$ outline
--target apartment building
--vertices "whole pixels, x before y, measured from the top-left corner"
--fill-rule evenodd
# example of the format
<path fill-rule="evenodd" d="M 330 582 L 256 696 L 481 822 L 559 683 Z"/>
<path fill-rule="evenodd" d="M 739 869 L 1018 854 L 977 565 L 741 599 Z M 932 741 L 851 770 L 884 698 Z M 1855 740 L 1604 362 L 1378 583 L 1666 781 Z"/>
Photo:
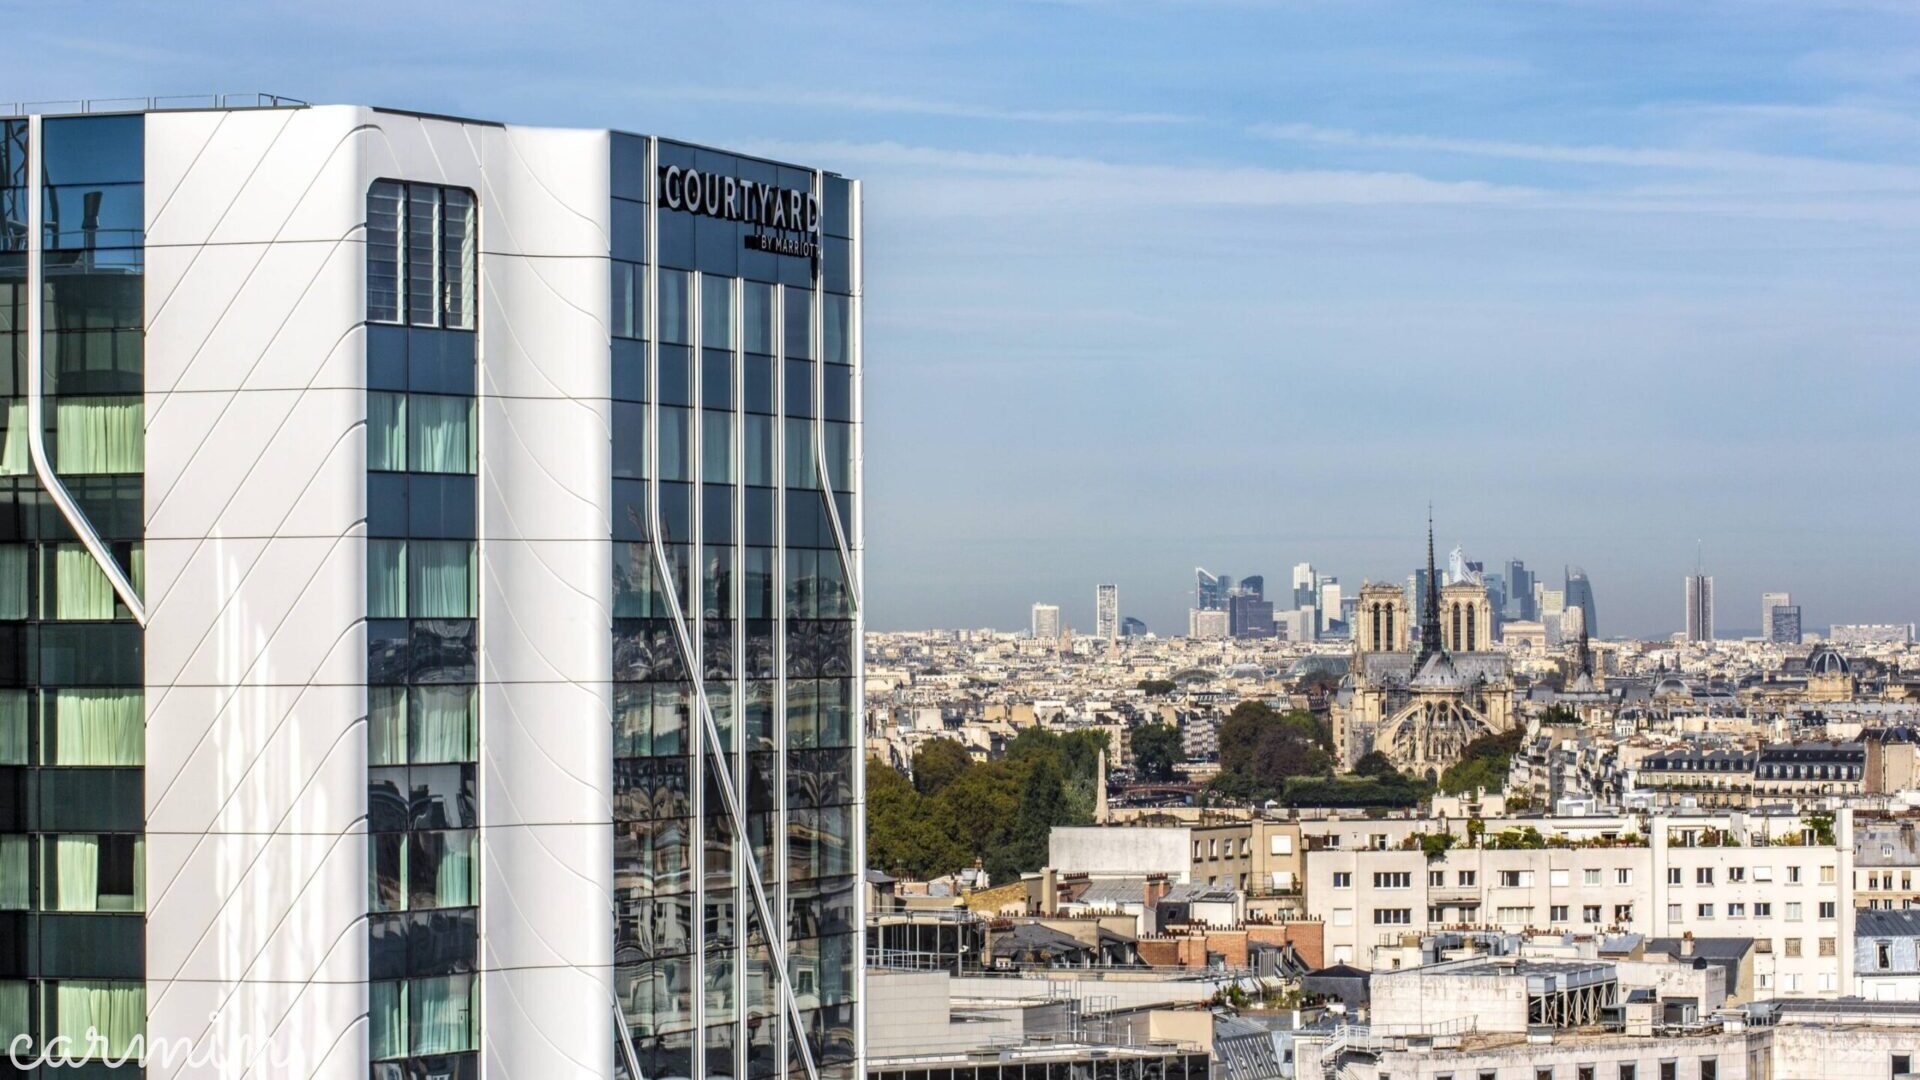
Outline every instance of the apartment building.
<path fill-rule="evenodd" d="M 1310 849 L 1306 861 L 1305 911 L 1325 923 L 1328 962 L 1390 967 L 1392 950 L 1409 936 L 1463 927 L 1596 933 L 1623 930 L 1653 937 L 1751 937 L 1755 943 L 1755 991 L 1761 995 L 1839 996 L 1851 985 L 1853 916 L 1851 812 L 1842 810 L 1829 837 L 1789 824 L 1763 828 L 1740 818 L 1652 818 L 1647 839 L 1597 842 L 1589 846 L 1455 847 L 1433 858 L 1416 848 Z"/>

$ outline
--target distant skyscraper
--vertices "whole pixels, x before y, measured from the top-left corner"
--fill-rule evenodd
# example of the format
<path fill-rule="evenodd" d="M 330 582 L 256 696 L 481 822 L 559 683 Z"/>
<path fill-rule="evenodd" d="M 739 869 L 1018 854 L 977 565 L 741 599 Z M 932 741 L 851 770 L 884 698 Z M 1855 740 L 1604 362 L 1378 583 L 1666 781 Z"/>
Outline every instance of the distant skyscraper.
<path fill-rule="evenodd" d="M 1226 638 L 1229 633 L 1229 612 L 1222 610 L 1214 610 L 1192 609 L 1189 614 L 1189 636 L 1198 639 L 1217 639 Z"/>
<path fill-rule="evenodd" d="M 1527 570 L 1523 561 L 1516 558 L 1507 562 L 1506 587 L 1510 611 L 1509 617 L 1521 621 L 1529 621 L 1538 618 L 1538 611 L 1534 603 L 1534 575 Z"/>
<path fill-rule="evenodd" d="M 1057 605 L 1037 603 L 1032 606 L 1031 621 L 1032 637 L 1041 640 L 1056 640 L 1060 637 L 1061 629 L 1060 609 Z"/>
<path fill-rule="evenodd" d="M 1799 644 L 1802 640 L 1801 615 L 1801 606 L 1793 604 L 1780 604 L 1773 607 L 1770 611 L 1771 620 L 1768 630 L 1768 640 L 1773 643 L 1786 644 Z"/>
<path fill-rule="evenodd" d="M 1117 584 L 1098 584 L 1096 588 L 1096 609 L 1095 632 L 1096 637 L 1110 643 L 1115 641 L 1119 635 L 1119 605 Z"/>
<path fill-rule="evenodd" d="M 1261 598 L 1259 594 L 1242 590 L 1237 590 L 1229 600 L 1229 634 L 1234 637 L 1264 638 L 1274 636 L 1274 604 Z"/>
<path fill-rule="evenodd" d="M 1483 583 L 1487 589 L 1489 602 L 1493 612 L 1497 638 L 1497 628 L 1502 621 L 1510 616 L 1507 606 L 1508 598 L 1506 579 L 1503 573 L 1486 573 L 1483 578 Z"/>
<path fill-rule="evenodd" d="M 1329 630 L 1329 623 L 1342 618 L 1343 600 L 1342 590 L 1337 578 L 1325 577 L 1320 580 L 1319 593 L 1315 607 L 1320 614 L 1321 630 Z"/>
<path fill-rule="evenodd" d="M 1598 637 L 1599 633 L 1595 603 L 1591 583 L 1582 567 L 1569 567 L 1565 569 L 1564 602 L 1566 606 L 1580 608 L 1583 612 L 1585 630 L 1589 637 Z"/>
<path fill-rule="evenodd" d="M 1140 619 L 1128 616 L 1120 619 L 1120 637 L 1129 638 L 1145 637 L 1148 632 L 1147 625 Z"/>
<path fill-rule="evenodd" d="M 1227 590 L 1230 585 L 1230 580 L 1213 574 L 1202 568 L 1196 568 L 1197 588 L 1197 601 L 1195 606 L 1197 610 L 1212 611 L 1224 609 Z"/>
<path fill-rule="evenodd" d="M 1774 633 L 1774 608 L 1793 605 L 1791 593 L 1783 592 L 1763 592 L 1761 599 L 1761 640 L 1772 642 L 1777 640 Z"/>
<path fill-rule="evenodd" d="M 1701 573 L 1685 577 L 1685 640 L 1696 642 L 1711 642 L 1714 638 L 1713 591 L 1713 577 Z"/>
<path fill-rule="evenodd" d="M 1315 604 L 1316 572 L 1311 564 L 1303 562 L 1294 566 L 1292 573 L 1292 606 L 1297 608 Z"/>
<path fill-rule="evenodd" d="M 1250 575 L 1242 578 L 1236 588 L 1230 588 L 1229 592 L 1253 597 L 1255 599 L 1264 599 L 1264 577 L 1260 575 Z"/>

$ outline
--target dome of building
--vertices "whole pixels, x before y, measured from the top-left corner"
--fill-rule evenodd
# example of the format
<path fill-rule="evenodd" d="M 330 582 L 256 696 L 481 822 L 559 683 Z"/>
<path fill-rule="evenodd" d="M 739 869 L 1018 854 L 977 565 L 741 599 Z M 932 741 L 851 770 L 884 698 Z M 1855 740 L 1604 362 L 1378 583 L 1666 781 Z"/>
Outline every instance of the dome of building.
<path fill-rule="evenodd" d="M 1813 675 L 1843 675 L 1850 674 L 1851 668 L 1849 661 L 1830 645 L 1822 645 L 1809 656 L 1807 664 L 1808 674 Z"/>

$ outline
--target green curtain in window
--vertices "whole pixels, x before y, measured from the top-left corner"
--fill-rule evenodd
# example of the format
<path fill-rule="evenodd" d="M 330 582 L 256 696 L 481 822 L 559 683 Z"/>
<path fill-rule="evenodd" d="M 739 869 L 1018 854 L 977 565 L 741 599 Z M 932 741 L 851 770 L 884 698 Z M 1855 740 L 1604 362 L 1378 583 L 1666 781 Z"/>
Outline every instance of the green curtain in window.
<path fill-rule="evenodd" d="M 368 688 L 369 702 L 369 764 L 375 766 L 402 765 L 407 763 L 407 733 L 409 725 L 407 691 L 404 687 L 376 686 Z"/>
<path fill-rule="evenodd" d="M 472 432 L 473 398 L 415 394 L 409 398 L 409 467 L 413 472 L 470 474 L 476 471 Z"/>
<path fill-rule="evenodd" d="M 55 765 L 138 766 L 144 763 L 143 691 L 135 689 L 64 689 L 55 692 Z"/>
<path fill-rule="evenodd" d="M 409 1011 L 413 1037 L 412 1050 L 415 1055 L 459 1052 L 475 1049 L 473 982 L 471 975 L 413 979 L 409 994 Z"/>
<path fill-rule="evenodd" d="M 21 689 L 0 689 L 0 765 L 23 765 L 28 764 L 29 692 Z"/>
<path fill-rule="evenodd" d="M 407 545 L 405 540 L 368 540 L 368 618 L 404 618 L 408 615 L 406 588 L 407 574 Z"/>
<path fill-rule="evenodd" d="M 0 544 L 0 620 L 21 620 L 29 617 L 29 568 L 30 548 L 23 544 Z"/>
<path fill-rule="evenodd" d="M 55 603 L 54 617 L 59 620 L 105 620 L 114 618 L 116 599 L 108 578 L 84 547 L 64 544 L 55 547 Z"/>
<path fill-rule="evenodd" d="M 8 401 L 4 437 L 4 445 L 0 447 L 0 475 L 13 476 L 26 475 L 32 471 L 27 441 L 26 403 L 23 399 L 15 398 Z"/>
<path fill-rule="evenodd" d="M 475 884 L 475 833 L 471 831 L 453 831 L 440 834 L 442 848 L 435 881 L 435 897 L 438 907 L 447 908 L 472 906 L 477 903 Z"/>
<path fill-rule="evenodd" d="M 56 472 L 68 475 L 140 473 L 144 466 L 144 424 L 143 401 L 138 397 L 83 397 L 59 399 L 56 404 Z"/>
<path fill-rule="evenodd" d="M 76 1055 L 86 1052 L 88 1030 L 96 1030 L 107 1042 L 107 1056 L 117 1058 L 128 1052 L 135 1037 L 145 1034 L 145 986 L 138 982 L 63 981 L 55 985 L 55 1018 L 48 1034 L 69 1039 Z"/>
<path fill-rule="evenodd" d="M 25 911 L 31 906 L 30 885 L 29 837 L 23 833 L 0 834 L 0 911 Z"/>
<path fill-rule="evenodd" d="M 469 618 L 474 616 L 472 565 L 473 542 L 461 540 L 414 540 L 409 543 L 409 579 L 408 614 L 415 618 Z"/>
<path fill-rule="evenodd" d="M 474 689 L 469 686 L 426 686 L 413 688 L 409 725 L 408 741 L 412 763 L 423 764 L 474 761 L 477 756 L 474 709 Z"/>
<path fill-rule="evenodd" d="M 30 1008 L 30 985 L 24 981 L 0 981 L 0 1045 L 10 1045 L 15 1036 L 32 1034 Z"/>
<path fill-rule="evenodd" d="M 406 471 L 406 394 L 371 392 L 368 395 L 367 468 L 374 471 Z"/>
<path fill-rule="evenodd" d="M 99 909 L 99 837 L 86 834 L 63 834 L 54 837 L 54 910 L 69 912 L 91 912 Z"/>
<path fill-rule="evenodd" d="M 370 1058 L 375 1061 L 404 1057 L 408 1055 L 407 1020 L 407 984 L 402 981 L 370 983 Z"/>

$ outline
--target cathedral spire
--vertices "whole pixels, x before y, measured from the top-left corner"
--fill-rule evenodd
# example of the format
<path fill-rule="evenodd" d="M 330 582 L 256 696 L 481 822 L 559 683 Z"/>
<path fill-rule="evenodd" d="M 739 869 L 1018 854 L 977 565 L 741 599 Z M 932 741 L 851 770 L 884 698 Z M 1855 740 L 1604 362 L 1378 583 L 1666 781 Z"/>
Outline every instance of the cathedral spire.
<path fill-rule="evenodd" d="M 1436 570 L 1432 506 L 1429 502 L 1428 526 L 1427 585 L 1425 603 L 1422 611 L 1421 642 L 1419 662 L 1442 650 L 1439 598 L 1438 592 L 1439 586 Z"/>

